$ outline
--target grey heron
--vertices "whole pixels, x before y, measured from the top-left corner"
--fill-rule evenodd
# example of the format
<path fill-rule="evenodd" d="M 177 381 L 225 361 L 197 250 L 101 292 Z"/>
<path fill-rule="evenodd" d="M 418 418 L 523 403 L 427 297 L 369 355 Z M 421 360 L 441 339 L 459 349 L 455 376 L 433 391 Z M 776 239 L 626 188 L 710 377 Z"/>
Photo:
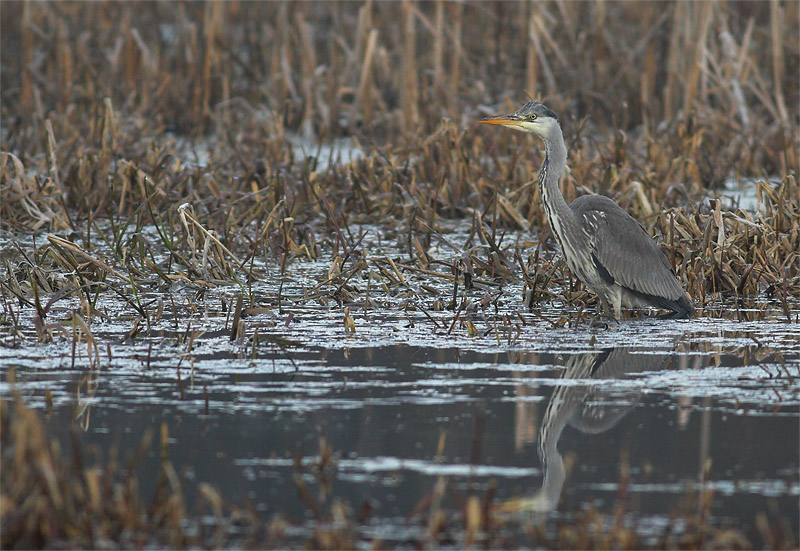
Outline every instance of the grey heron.
<path fill-rule="evenodd" d="M 559 180 L 566 166 L 567 150 L 557 115 L 542 103 L 530 101 L 512 114 L 483 118 L 480 123 L 499 125 L 536 135 L 544 142 L 545 154 L 538 180 L 539 191 L 548 221 L 568 266 L 574 275 L 598 295 L 607 315 L 611 315 L 611 308 L 616 319 L 621 319 L 623 308 L 653 307 L 672 311 L 670 317 L 685 318 L 692 317 L 695 311 L 663 252 L 639 223 L 611 199 L 605 196 L 593 194 L 580 196 L 568 206 L 559 188 Z"/>

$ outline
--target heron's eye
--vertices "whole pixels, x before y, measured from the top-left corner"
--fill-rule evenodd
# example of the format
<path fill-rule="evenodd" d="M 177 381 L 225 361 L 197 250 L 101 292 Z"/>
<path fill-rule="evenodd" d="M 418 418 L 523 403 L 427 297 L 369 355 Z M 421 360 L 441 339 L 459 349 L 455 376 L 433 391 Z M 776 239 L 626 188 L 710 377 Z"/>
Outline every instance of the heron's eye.
<path fill-rule="evenodd" d="M 537 117 L 537 115 L 535 114 L 529 114 L 528 117 L 528 119 L 532 121 L 536 119 Z"/>

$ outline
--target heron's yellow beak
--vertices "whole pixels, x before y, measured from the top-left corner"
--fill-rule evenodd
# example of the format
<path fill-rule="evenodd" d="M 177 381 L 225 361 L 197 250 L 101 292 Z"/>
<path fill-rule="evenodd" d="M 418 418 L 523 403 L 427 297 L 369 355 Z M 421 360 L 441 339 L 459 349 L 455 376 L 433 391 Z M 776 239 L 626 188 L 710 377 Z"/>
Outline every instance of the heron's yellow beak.
<path fill-rule="evenodd" d="M 506 115 L 490 117 L 484 118 L 476 122 L 487 124 L 499 125 L 512 127 L 521 125 L 521 122 L 517 116 L 512 114 L 513 115 Z"/>

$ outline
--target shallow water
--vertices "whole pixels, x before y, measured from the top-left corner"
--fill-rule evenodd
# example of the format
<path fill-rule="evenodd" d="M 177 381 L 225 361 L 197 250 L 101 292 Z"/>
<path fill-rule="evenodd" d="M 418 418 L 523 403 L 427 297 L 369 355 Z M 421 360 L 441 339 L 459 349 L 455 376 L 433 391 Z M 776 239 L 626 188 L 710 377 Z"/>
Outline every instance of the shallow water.
<path fill-rule="evenodd" d="M 325 285 L 331 258 L 292 262 L 287 270 L 280 308 L 274 302 L 279 278 L 274 269 L 252 288 L 257 305 L 268 308 L 243 318 L 244 335 L 231 340 L 231 309 L 240 287 L 218 287 L 199 296 L 196 288 L 174 286 L 168 292 L 179 306 L 165 305 L 163 316 L 133 339 L 125 338 L 134 324 L 132 313 L 111 296 L 100 299 L 92 326 L 97 350 L 58 334 L 52 343 L 38 344 L 32 329 L 15 336 L 2 330 L 0 396 L 18 392 L 26 404 L 47 413 L 47 425 L 68 450 L 69 425 L 77 423 L 81 439 L 107 452 L 118 441 L 122 457 L 138 446 L 146 429 L 169 429 L 169 457 L 180 474 L 191 512 L 199 482 L 209 482 L 233 503 L 247 500 L 267 519 L 277 512 L 288 518 L 298 538 L 313 527 L 309 508 L 298 496 L 296 458 L 301 458 L 304 479 L 324 508 L 335 496 L 357 513 L 365 502 L 373 508 L 360 536 L 404 543 L 424 538 L 427 517 L 408 517 L 444 476 L 454 500 L 471 493 L 483 496 L 491 486 L 498 509 L 508 511 L 511 540 L 524 544 L 529 523 L 566 521 L 590 505 L 610 514 L 624 500 L 627 523 L 655 542 L 667 529 L 681 531 L 671 518 L 693 506 L 700 491 L 714 491 L 708 524 L 754 532 L 757 514 L 795 522 L 799 515 L 800 345 L 797 323 L 786 323 L 779 309 L 761 316 L 762 299 L 728 319 L 703 317 L 690 321 L 668 321 L 645 317 L 594 328 L 586 321 L 560 329 L 523 309 L 518 282 L 459 291 L 473 304 L 459 314 L 430 306 L 453 290 L 451 283 L 407 272 L 407 294 L 375 285 L 370 301 L 349 306 L 356 332 L 345 331 L 343 306 L 308 291 Z M 144 494 L 152 493 L 161 460 L 155 448 L 137 471 Z M 372 227 L 377 239 L 364 242 L 371 255 L 399 255 L 391 240 Z M 334 466 L 321 475 L 315 470 L 321 434 L 333 448 Z M 79 303 L 68 298 L 54 306 L 51 315 L 65 326 Z M 560 305 L 554 302 L 540 314 L 556 320 Z M 142 301 L 164 296 L 165 291 L 152 290 Z M 365 286 L 372 276 L 369 271 L 353 285 Z M 432 256 L 456 254 L 434 246 Z M 33 312 L 20 311 L 24 328 Z M 449 240 L 461 243 L 457 230 Z"/>
<path fill-rule="evenodd" d="M 733 211 L 737 209 L 741 209 L 754 215 L 764 211 L 764 206 L 759 200 L 759 195 L 757 191 L 757 183 L 761 180 L 754 178 L 733 178 L 726 181 L 723 189 L 718 192 L 717 198 L 721 200 L 724 209 Z M 776 185 L 781 179 L 776 176 L 771 176 L 765 180 L 772 186 Z"/>
<path fill-rule="evenodd" d="M 294 155 L 298 160 L 310 163 L 312 171 L 325 171 L 334 166 L 341 166 L 364 157 L 364 152 L 352 138 L 341 138 L 324 142 L 293 135 L 287 137 Z M 207 167 L 215 152 L 215 145 L 212 140 L 204 139 L 194 139 L 190 140 L 174 135 L 175 142 L 176 156 L 183 167 Z M 270 119 L 269 115 L 264 113 L 256 114 L 266 120 Z"/>

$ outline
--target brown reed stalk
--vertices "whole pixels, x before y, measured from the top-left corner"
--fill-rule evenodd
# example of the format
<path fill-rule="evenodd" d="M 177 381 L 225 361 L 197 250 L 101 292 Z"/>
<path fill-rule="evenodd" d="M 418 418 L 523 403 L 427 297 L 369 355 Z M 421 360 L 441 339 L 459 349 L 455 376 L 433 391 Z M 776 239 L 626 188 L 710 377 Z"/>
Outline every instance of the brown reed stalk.
<path fill-rule="evenodd" d="M 705 71 L 705 66 L 707 55 L 707 46 L 708 36 L 711 26 L 714 4 L 710 1 L 691 6 L 687 14 L 687 19 L 685 20 L 684 45 L 691 36 L 692 44 L 692 54 L 688 66 L 683 67 L 686 72 L 683 79 L 685 83 L 683 94 L 683 107 L 684 119 L 687 121 L 695 105 L 695 99 L 698 95 L 702 96 L 701 87 L 701 77 Z M 699 10 L 699 15 L 694 13 L 694 10 Z"/>
<path fill-rule="evenodd" d="M 533 11 L 531 9 L 527 19 L 527 31 L 525 43 L 526 45 L 526 76 L 525 80 L 526 86 L 525 90 L 529 94 L 535 95 L 537 91 L 538 77 L 538 53 L 534 37 L 536 32 Z"/>
<path fill-rule="evenodd" d="M 433 78 L 432 85 L 437 96 L 441 94 L 444 90 L 444 54 L 446 41 L 445 32 L 445 5 L 444 0 L 437 0 L 435 4 L 435 8 L 433 38 L 434 42 L 433 49 Z"/>
<path fill-rule="evenodd" d="M 770 32 L 772 51 L 773 87 L 775 98 L 775 102 L 781 121 L 788 121 L 789 118 L 784 99 L 783 88 L 784 63 L 783 50 L 785 42 L 785 37 L 783 21 L 785 16 L 784 12 L 784 8 L 778 0 L 771 0 L 770 5 Z"/>
<path fill-rule="evenodd" d="M 546 84 L 545 93 L 547 95 L 554 93 L 557 88 L 555 77 L 552 69 L 548 60 L 547 54 L 543 47 L 540 37 L 540 35 L 544 26 L 541 14 L 538 11 L 540 5 L 536 5 L 532 14 L 530 24 L 533 30 L 530 35 L 538 57 L 539 62 L 539 66 L 543 72 L 544 78 Z"/>
<path fill-rule="evenodd" d="M 370 29 L 361 67 L 362 67 L 357 94 L 357 103 L 359 104 L 361 116 L 365 124 L 369 124 L 373 119 L 373 97 L 374 91 L 373 62 L 375 55 L 379 31 L 376 28 Z"/>
<path fill-rule="evenodd" d="M 403 41 L 401 70 L 402 78 L 399 84 L 400 90 L 402 116 L 401 123 L 404 133 L 408 133 L 416 129 L 419 122 L 419 110 L 418 103 L 419 99 L 416 57 L 416 27 L 414 10 L 410 0 L 402 0 Z"/>
<path fill-rule="evenodd" d="M 690 8 L 689 3 L 679 2 L 671 6 L 672 12 L 670 37 L 667 52 L 667 80 L 664 92 L 663 120 L 671 120 L 674 115 L 675 107 L 677 100 L 678 87 L 681 80 L 681 61 L 685 55 L 685 45 L 682 39 L 684 29 L 691 18 L 688 12 Z"/>
<path fill-rule="evenodd" d="M 450 5 L 451 11 L 449 18 L 449 23 L 451 30 L 451 39 L 452 43 L 451 52 L 449 91 L 450 97 L 458 97 L 462 75 L 462 63 L 463 51 L 462 47 L 463 33 L 463 16 L 464 8 L 462 3 L 458 2 Z"/>

